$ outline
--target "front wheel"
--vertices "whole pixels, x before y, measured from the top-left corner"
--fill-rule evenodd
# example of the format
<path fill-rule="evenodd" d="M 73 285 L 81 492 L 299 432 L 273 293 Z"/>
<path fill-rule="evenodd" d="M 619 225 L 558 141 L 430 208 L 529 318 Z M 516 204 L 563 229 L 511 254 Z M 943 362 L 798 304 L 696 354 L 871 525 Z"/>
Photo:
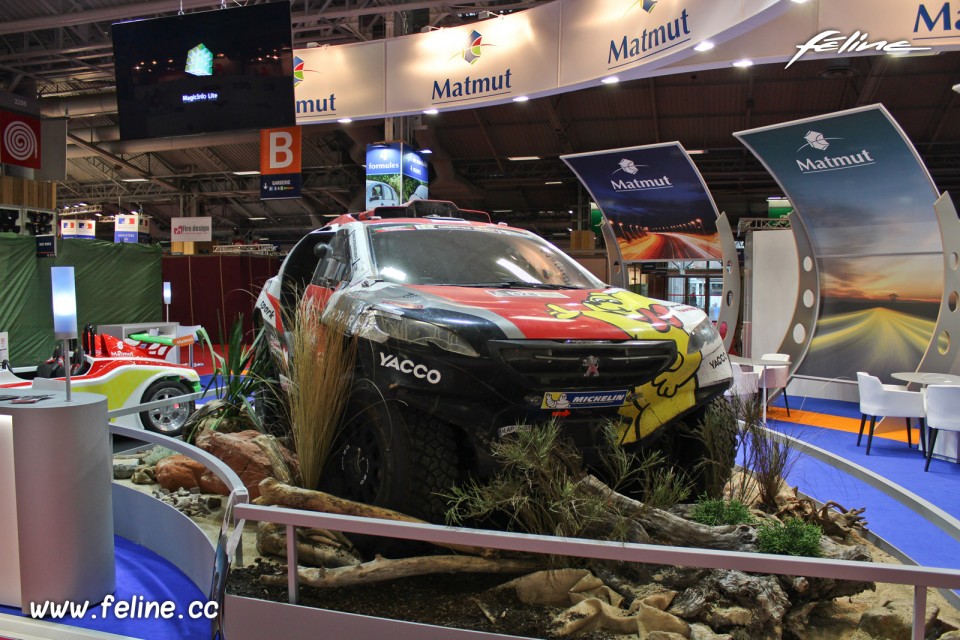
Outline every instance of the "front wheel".
<path fill-rule="evenodd" d="M 140 413 L 140 419 L 145 429 L 171 437 L 176 437 L 181 435 L 189 417 L 194 411 L 195 403 L 191 401 L 175 403 L 160 407 L 146 410 Z M 145 403 L 177 397 L 191 393 L 189 389 L 181 382 L 170 380 L 161 380 L 150 385 L 143 396 L 141 402 Z"/>
<path fill-rule="evenodd" d="M 447 508 L 446 501 L 438 494 L 448 493 L 457 480 L 458 458 L 452 427 L 430 416 L 404 408 L 371 392 L 355 391 L 345 412 L 345 420 L 334 448 L 321 476 L 321 488 L 352 501 L 388 508 L 433 522 L 443 523 Z"/>

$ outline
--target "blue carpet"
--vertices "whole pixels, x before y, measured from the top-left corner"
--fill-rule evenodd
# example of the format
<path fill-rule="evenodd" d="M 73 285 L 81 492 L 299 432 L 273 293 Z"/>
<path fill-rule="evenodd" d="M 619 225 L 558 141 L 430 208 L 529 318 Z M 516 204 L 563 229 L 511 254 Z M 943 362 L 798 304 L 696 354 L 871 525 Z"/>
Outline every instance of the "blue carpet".
<path fill-rule="evenodd" d="M 833 500 L 848 509 L 867 507 L 864 516 L 868 522 L 868 529 L 902 551 L 920 565 L 955 569 L 960 568 L 960 543 L 940 529 L 894 499 L 847 474 L 807 456 L 799 456 L 787 479 L 790 484 L 821 502 Z M 916 445 L 912 449 L 902 442 L 875 437 L 869 457 L 865 451 L 866 437 L 860 447 L 856 447 L 856 434 L 784 421 L 769 420 L 770 427 L 866 468 L 926 500 L 954 517 L 960 517 L 960 464 L 934 458 L 927 474 L 923 470 L 924 460 Z M 859 419 L 860 413 L 856 403 L 807 398 L 792 403 L 798 410 L 801 406 L 806 410 Z"/>
<path fill-rule="evenodd" d="M 211 622 L 205 619 L 191 619 L 188 613 L 191 602 L 207 603 L 207 598 L 181 570 L 147 548 L 115 535 L 116 587 L 114 595 L 117 601 L 131 602 L 135 597 L 137 602 L 158 602 L 170 601 L 176 604 L 175 613 L 172 619 L 118 619 L 109 609 L 105 618 L 101 606 L 92 604 L 84 617 L 58 620 L 48 617 L 45 620 L 96 631 L 123 635 L 146 640 L 208 640 L 211 635 Z M 0 613 L 19 616 L 24 616 L 18 608 L 0 606 Z"/>

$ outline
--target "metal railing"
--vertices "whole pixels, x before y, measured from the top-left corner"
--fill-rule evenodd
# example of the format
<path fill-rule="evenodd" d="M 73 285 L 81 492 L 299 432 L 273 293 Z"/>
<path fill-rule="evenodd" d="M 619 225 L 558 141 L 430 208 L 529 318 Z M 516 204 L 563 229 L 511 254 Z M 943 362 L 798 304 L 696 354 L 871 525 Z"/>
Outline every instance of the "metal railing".
<path fill-rule="evenodd" d="M 864 562 L 687 548 L 631 543 L 622 543 L 473 529 L 312 512 L 242 503 L 234 508 L 234 517 L 243 520 L 270 522 L 286 526 L 289 602 L 297 604 L 299 586 L 295 527 L 321 528 L 344 532 L 430 542 L 445 545 L 462 545 L 547 555 L 567 556 L 612 561 L 734 570 L 759 573 L 909 585 L 914 587 L 912 640 L 924 640 L 927 588 L 960 589 L 960 571 L 949 569 L 905 566 Z"/>

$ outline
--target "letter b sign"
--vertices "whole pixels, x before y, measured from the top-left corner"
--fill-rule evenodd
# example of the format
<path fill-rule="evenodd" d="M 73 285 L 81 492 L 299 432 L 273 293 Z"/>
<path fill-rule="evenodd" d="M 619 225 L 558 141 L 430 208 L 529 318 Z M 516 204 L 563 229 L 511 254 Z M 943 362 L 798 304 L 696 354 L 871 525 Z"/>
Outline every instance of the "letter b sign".
<path fill-rule="evenodd" d="M 293 127 L 261 130 L 260 172 L 265 175 L 297 173 L 301 172 L 301 129 L 298 125 Z"/>

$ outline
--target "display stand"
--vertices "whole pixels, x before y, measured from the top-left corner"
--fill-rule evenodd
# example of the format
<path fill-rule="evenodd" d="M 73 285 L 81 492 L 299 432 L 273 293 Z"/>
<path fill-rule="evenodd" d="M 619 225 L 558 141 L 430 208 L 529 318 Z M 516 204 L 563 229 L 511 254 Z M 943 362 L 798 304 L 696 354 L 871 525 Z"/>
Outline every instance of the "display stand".
<path fill-rule="evenodd" d="M 4 488 L 0 496 L 0 605 L 20 607 L 29 616 L 31 603 L 98 602 L 114 591 L 116 584 L 113 528 L 111 451 L 107 426 L 107 401 L 105 396 L 87 393 L 73 393 L 71 402 L 66 402 L 64 393 L 9 389 L 1 395 L 45 398 L 34 404 L 14 404 L 9 400 L 0 401 L 0 482 Z"/>

